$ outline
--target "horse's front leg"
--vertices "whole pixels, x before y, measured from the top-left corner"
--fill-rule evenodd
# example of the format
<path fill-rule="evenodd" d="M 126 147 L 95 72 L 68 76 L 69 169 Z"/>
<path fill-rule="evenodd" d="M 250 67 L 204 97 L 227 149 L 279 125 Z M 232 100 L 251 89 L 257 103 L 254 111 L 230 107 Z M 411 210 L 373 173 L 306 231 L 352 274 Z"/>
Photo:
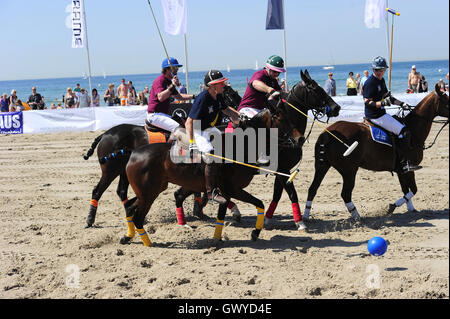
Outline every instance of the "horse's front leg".
<path fill-rule="evenodd" d="M 254 242 L 255 241 L 259 238 L 260 233 L 264 226 L 264 205 L 262 201 L 253 196 L 247 192 L 241 189 L 233 194 L 233 198 L 234 198 L 241 201 L 252 204 L 256 207 L 257 211 L 257 218 L 255 228 L 252 232 L 251 234 L 251 238 Z"/>
<path fill-rule="evenodd" d="M 400 183 L 404 196 L 400 198 L 393 204 L 389 204 L 388 214 L 392 214 L 396 208 L 401 206 L 406 203 L 407 205 L 408 211 L 412 212 L 416 210 L 415 209 L 412 201 L 412 197 L 417 193 L 417 189 L 414 172 L 408 172 L 404 174 L 398 174 L 398 179 Z"/>

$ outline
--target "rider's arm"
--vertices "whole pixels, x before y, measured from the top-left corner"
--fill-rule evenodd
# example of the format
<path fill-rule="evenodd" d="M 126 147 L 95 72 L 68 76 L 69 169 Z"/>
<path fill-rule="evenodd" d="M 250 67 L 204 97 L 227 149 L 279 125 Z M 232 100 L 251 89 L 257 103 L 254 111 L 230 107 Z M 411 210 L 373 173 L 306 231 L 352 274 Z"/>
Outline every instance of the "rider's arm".
<path fill-rule="evenodd" d="M 173 94 L 176 96 L 180 94 L 178 93 L 176 90 L 175 86 L 172 84 L 170 84 L 166 89 L 162 91 L 157 94 L 157 97 L 160 102 L 162 102 L 168 99 Z M 177 93 L 174 94 L 176 91 Z"/>
<path fill-rule="evenodd" d="M 379 101 L 377 102 L 370 99 L 364 98 L 364 100 L 365 106 L 373 109 L 376 108 L 381 108 L 382 106 L 381 101 Z"/>
<path fill-rule="evenodd" d="M 194 94 L 190 94 L 178 93 L 178 94 L 174 96 L 177 100 L 188 100 L 195 99 L 195 95 Z"/>
<path fill-rule="evenodd" d="M 268 94 L 269 93 L 271 93 L 276 90 L 267 85 L 261 81 L 257 80 L 254 80 L 251 84 L 253 88 L 260 92 Z"/>
<path fill-rule="evenodd" d="M 193 125 L 193 119 L 190 117 L 188 117 L 185 123 L 186 132 L 187 132 L 189 138 L 190 144 L 193 144 L 194 142 Z"/>

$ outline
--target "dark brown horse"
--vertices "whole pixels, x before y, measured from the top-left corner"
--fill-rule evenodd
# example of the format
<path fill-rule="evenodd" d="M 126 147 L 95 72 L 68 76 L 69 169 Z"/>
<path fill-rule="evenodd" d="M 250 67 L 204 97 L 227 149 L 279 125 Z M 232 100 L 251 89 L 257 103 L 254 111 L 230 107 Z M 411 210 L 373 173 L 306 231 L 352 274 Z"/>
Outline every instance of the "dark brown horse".
<path fill-rule="evenodd" d="M 128 243 L 134 236 L 137 230 L 145 246 L 152 246 L 148 236 L 143 228 L 143 222 L 154 201 L 168 186 L 169 182 L 181 186 L 185 189 L 196 192 L 205 192 L 204 164 L 175 164 L 172 160 L 170 154 L 171 144 L 165 143 L 147 145 L 137 149 L 132 153 L 126 168 L 127 177 L 138 199 L 127 214 L 128 233 L 121 239 L 121 243 Z M 258 216 L 256 226 L 252 233 L 252 239 L 256 240 L 263 227 L 264 219 L 264 203 L 244 190 L 257 173 L 257 169 L 235 164 L 223 164 L 222 168 L 216 179 L 216 184 L 222 191 L 228 202 L 219 205 L 216 227 L 214 238 L 220 241 L 226 210 L 230 199 L 234 198 L 252 204 L 257 208 Z M 275 116 L 268 111 L 261 112 L 246 123 L 255 128 L 278 128 L 281 136 L 286 135 L 297 140 L 301 136 L 294 130 L 281 109 Z"/>
<path fill-rule="evenodd" d="M 309 189 L 306 206 L 303 217 L 306 221 L 309 217 L 312 202 L 322 181 L 330 167 L 334 167 L 342 176 L 343 184 L 341 196 L 351 215 L 354 220 L 359 220 L 360 216 L 352 200 L 352 193 L 355 183 L 356 174 L 359 168 L 375 171 L 397 171 L 395 164 L 397 161 L 392 147 L 372 141 L 369 124 L 339 121 L 328 127 L 328 130 L 350 144 L 356 141 L 360 142 L 358 146 L 348 157 L 342 157 L 346 147 L 326 132 L 322 132 L 315 145 L 315 172 L 314 179 Z M 430 131 L 434 118 L 438 116 L 449 118 L 449 96 L 440 91 L 440 87 L 436 85 L 435 90 L 425 97 L 403 120 L 404 124 L 411 130 L 412 136 L 409 158 L 414 165 L 419 165 L 423 158 L 424 143 Z M 400 173 L 398 170 L 398 178 L 404 196 L 390 206 L 388 213 L 392 213 L 396 207 L 408 202 L 408 210 L 413 211 L 412 197 L 417 191 L 414 172 Z"/>
<path fill-rule="evenodd" d="M 90 204 L 89 213 L 86 220 L 86 228 L 90 227 L 94 224 L 99 203 L 101 197 L 106 190 L 115 179 L 120 176 L 116 192 L 122 202 L 126 211 L 127 211 L 137 198 L 128 199 L 128 189 L 129 183 L 126 176 L 125 167 L 132 151 L 141 146 L 150 144 L 148 134 L 144 126 L 129 124 L 121 124 L 112 128 L 95 138 L 95 139 L 84 158 L 87 161 L 97 147 L 97 154 L 101 170 L 101 178 L 93 190 Z M 231 106 L 236 107 L 240 104 L 241 98 L 238 93 L 229 86 L 225 86 L 223 95 L 226 103 Z M 194 212 L 198 217 L 202 217 L 202 208 L 198 208 L 202 201 L 199 193 L 194 193 Z M 180 206 L 180 190 L 174 194 L 176 203 L 178 209 Z M 178 223 L 181 224 L 185 223 L 184 215 L 177 214 Z M 183 117 L 175 116 L 175 118 L 182 126 L 183 122 Z M 175 108 L 174 113 L 178 113 Z M 229 208 L 233 208 L 232 203 Z M 166 132 L 167 138 L 169 134 Z"/>

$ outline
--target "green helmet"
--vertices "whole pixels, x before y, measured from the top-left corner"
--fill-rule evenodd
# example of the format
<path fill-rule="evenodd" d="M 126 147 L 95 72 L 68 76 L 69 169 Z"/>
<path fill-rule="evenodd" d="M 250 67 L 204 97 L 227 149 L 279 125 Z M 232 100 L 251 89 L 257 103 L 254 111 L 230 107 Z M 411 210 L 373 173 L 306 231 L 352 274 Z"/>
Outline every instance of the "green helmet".
<path fill-rule="evenodd" d="M 266 62 L 266 67 L 274 71 L 282 73 L 282 72 L 286 72 L 285 68 L 284 67 L 284 63 L 283 59 L 279 56 L 275 55 L 271 55 Z"/>

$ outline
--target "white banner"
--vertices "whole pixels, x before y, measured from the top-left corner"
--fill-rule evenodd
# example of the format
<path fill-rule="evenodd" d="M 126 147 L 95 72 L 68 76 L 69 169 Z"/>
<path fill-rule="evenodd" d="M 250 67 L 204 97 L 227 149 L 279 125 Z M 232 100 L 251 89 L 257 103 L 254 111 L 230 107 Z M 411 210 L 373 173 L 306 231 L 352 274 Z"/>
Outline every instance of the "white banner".
<path fill-rule="evenodd" d="M 84 5 L 83 0 L 72 0 L 72 12 L 71 16 L 72 22 L 72 48 L 84 48 L 84 43 L 86 38 L 85 34 L 86 30 L 84 15 Z"/>
<path fill-rule="evenodd" d="M 126 124 L 144 125 L 147 114 L 147 106 L 118 106 L 116 107 L 93 107 L 73 109 L 53 110 L 33 110 L 23 112 L 23 133 L 47 133 L 66 132 L 106 130 L 120 124 Z M 330 119 L 330 123 L 335 121 L 342 120 L 357 122 L 361 122 L 364 116 L 364 105 L 362 95 L 357 96 L 336 96 L 332 98 L 341 108 L 339 116 Z M 417 105 L 429 93 L 421 93 L 417 94 L 395 94 L 396 98 L 413 106 Z M 398 113 L 399 109 L 397 106 L 386 107 L 387 112 L 392 115 Z M 314 117 L 310 111 L 309 116 Z"/>
<path fill-rule="evenodd" d="M 365 18 L 364 20 L 367 27 L 368 28 L 380 28 L 380 21 L 386 19 L 386 0 L 366 0 L 365 9 Z"/>
<path fill-rule="evenodd" d="M 167 34 L 175 35 L 186 34 L 187 30 L 187 9 L 186 0 L 161 0 L 161 2 L 164 13 L 165 30 Z"/>

